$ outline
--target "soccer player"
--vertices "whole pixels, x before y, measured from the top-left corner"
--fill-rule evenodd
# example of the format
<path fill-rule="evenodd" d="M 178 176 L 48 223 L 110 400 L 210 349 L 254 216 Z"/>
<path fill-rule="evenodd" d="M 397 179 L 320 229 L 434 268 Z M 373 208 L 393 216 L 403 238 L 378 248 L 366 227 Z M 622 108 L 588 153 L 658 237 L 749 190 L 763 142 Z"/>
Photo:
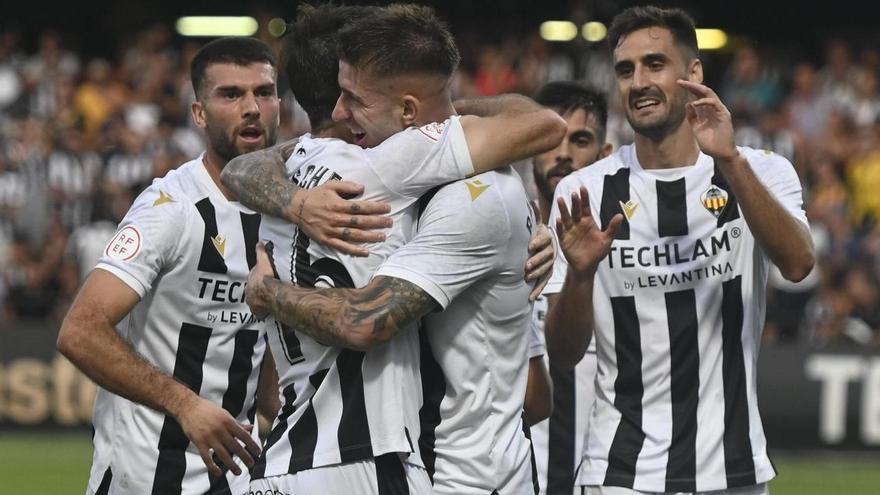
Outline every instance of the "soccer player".
<path fill-rule="evenodd" d="M 756 400 L 756 363 L 764 317 L 767 270 L 772 261 L 788 280 L 801 280 L 815 263 L 797 176 L 791 164 L 779 154 L 735 146 L 730 114 L 714 92 L 704 85 L 693 21 L 684 11 L 635 6 L 616 16 L 608 33 L 621 102 L 635 134 L 634 144 L 622 147 L 608 157 L 560 181 L 551 220 L 557 227 L 563 252 L 545 293 L 551 293 L 545 331 L 551 362 L 571 369 L 581 358 L 594 332 L 599 371 L 596 383 L 596 400 L 577 482 L 588 493 L 692 493 L 763 494 L 775 472 L 769 460 Z"/>
<path fill-rule="evenodd" d="M 558 368 L 541 355 L 530 357 L 530 377 L 538 376 L 549 368 L 552 381 L 552 417 L 532 426 L 531 433 L 541 493 L 571 493 L 574 487 L 575 470 L 580 461 L 587 424 L 594 398 L 593 387 L 596 370 L 595 344 L 591 341 L 589 348 L 574 370 Z M 609 155 L 613 146 L 606 141 L 607 101 L 604 95 L 577 82 L 548 82 L 539 89 L 535 97 L 536 102 L 557 112 L 567 121 L 567 133 L 556 149 L 537 155 L 533 161 L 533 170 L 543 224 L 548 221 L 555 188 L 561 179 Z M 538 349 L 543 349 L 544 319 L 547 308 L 546 298 L 542 296 L 534 302 L 533 313 L 534 327 L 537 333 Z M 530 379 L 529 391 L 539 390 Z"/>
<path fill-rule="evenodd" d="M 207 133 L 207 152 L 152 183 L 136 200 L 79 293 L 63 323 L 58 340 L 58 349 L 101 386 L 94 411 L 94 457 L 87 493 L 173 493 L 244 492 L 249 478 L 240 463 L 250 466 L 260 450 L 253 426 L 259 382 L 263 413 L 274 416 L 279 403 L 270 359 L 266 359 L 266 375 L 259 380 L 264 357 L 265 329 L 244 303 L 244 281 L 254 261 L 260 216 L 236 203 L 233 196 L 218 182 L 221 169 L 233 156 L 274 144 L 279 114 L 274 56 L 265 44 L 250 38 L 224 38 L 205 45 L 192 60 L 191 72 L 197 100 L 192 107 L 193 121 Z M 314 212 L 312 206 L 334 202 L 332 191 L 303 192 L 312 199 L 303 215 L 328 217 L 336 212 Z M 385 206 L 361 202 L 353 204 L 362 211 L 381 210 Z M 333 235 L 336 224 L 328 222 L 321 227 L 323 235 Z M 373 223 L 385 222 L 383 218 L 357 217 Z"/>
<path fill-rule="evenodd" d="M 529 446 L 521 421 L 528 369 L 527 348 L 530 338 L 529 286 L 522 280 L 527 243 L 537 224 L 519 177 L 509 168 L 452 183 L 423 198 L 415 239 L 393 253 L 365 287 L 358 289 L 313 289 L 297 287 L 275 280 L 268 261 L 259 262 L 249 279 L 248 301 L 257 312 L 267 311 L 285 323 L 316 340 L 371 353 L 417 336 L 413 324 L 433 310 L 446 309 L 425 319 L 423 329 L 421 370 L 425 402 L 420 412 L 423 429 L 419 441 L 425 465 L 433 476 L 433 493 L 535 493 Z M 431 9 L 413 6 L 394 6 L 345 26 L 339 33 L 341 52 L 339 79 L 342 92 L 333 117 L 348 124 L 361 144 L 375 144 L 400 128 L 399 114 L 407 115 L 408 97 L 400 97 L 394 89 L 409 83 L 432 96 L 443 90 L 430 69 L 406 61 L 432 62 L 425 56 L 413 58 L 412 47 L 430 46 L 439 39 L 450 39 L 446 46 L 452 48 L 450 35 L 435 28 L 437 21 Z M 516 130 L 531 122 L 521 115 L 507 125 L 499 148 L 487 147 L 493 156 L 518 143 Z M 466 139 L 474 166 L 484 159 L 480 145 L 489 145 L 490 133 L 477 140 Z M 455 117 L 438 128 L 435 124 L 418 130 L 441 140 L 448 139 Z M 477 100 L 455 108 L 479 114 L 489 113 L 492 100 Z M 449 98 L 447 94 L 433 97 L 438 103 Z M 396 134 L 379 147 L 398 140 Z M 417 394 L 407 399 L 417 405 Z M 473 118 L 461 117 L 462 126 Z"/>
<path fill-rule="evenodd" d="M 314 241 L 282 220 L 266 217 L 260 235 L 271 241 L 272 260 L 265 265 L 266 273 L 305 287 L 363 287 L 388 254 L 412 236 L 418 199 L 430 188 L 552 148 L 562 136 L 563 121 L 527 98 L 508 96 L 486 103 L 501 110 L 493 118 L 454 117 L 448 84 L 459 58 L 451 34 L 428 8 L 395 7 L 398 16 L 419 20 L 418 25 L 396 31 L 396 43 L 381 43 L 386 57 L 375 75 L 385 81 L 365 91 L 348 86 L 351 96 L 372 109 L 400 101 L 403 113 L 371 114 L 373 127 L 358 140 L 379 146 L 366 150 L 338 139 L 306 136 L 281 148 L 235 159 L 224 172 L 224 181 L 240 193 L 242 200 L 283 215 L 284 205 L 276 202 L 287 194 L 262 196 L 274 179 L 253 172 L 260 161 L 274 153 L 276 165 L 287 155 L 286 173 L 301 189 L 342 178 L 366 184 L 365 197 L 390 201 L 394 225 L 384 243 L 370 246 L 370 257 L 354 260 Z M 332 339 L 314 339 L 295 325 L 270 333 L 270 347 L 275 355 L 286 403 L 266 443 L 265 453 L 252 471 L 251 491 L 295 493 L 383 493 L 391 486 L 402 486 L 414 493 L 431 493 L 430 481 L 414 446 L 419 436 L 419 340 L 415 329 L 377 349 L 340 349 Z M 284 42 L 284 57 L 294 93 L 320 135 L 343 135 L 346 128 L 332 123 L 331 112 L 340 88 L 326 75 L 340 68 L 333 43 L 337 29 L 353 19 L 380 15 L 355 7 L 303 7 Z M 516 257 L 520 279 L 525 263 L 527 236 Z M 358 26 L 359 37 L 379 43 L 377 32 Z M 378 99 L 374 89 L 382 87 L 388 94 Z"/>

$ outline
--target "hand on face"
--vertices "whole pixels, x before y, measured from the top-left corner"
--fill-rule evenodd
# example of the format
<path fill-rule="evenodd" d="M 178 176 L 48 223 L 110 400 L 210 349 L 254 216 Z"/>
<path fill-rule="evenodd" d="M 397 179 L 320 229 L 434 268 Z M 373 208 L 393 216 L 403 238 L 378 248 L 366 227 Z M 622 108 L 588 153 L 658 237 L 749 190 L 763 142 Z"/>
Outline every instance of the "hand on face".
<path fill-rule="evenodd" d="M 734 138 L 734 130 L 731 115 L 729 111 L 713 90 L 705 85 L 684 80 L 678 80 L 677 83 L 694 95 L 696 99 L 686 104 L 686 117 L 701 150 L 706 154 L 719 161 L 731 161 L 737 154 Z"/>

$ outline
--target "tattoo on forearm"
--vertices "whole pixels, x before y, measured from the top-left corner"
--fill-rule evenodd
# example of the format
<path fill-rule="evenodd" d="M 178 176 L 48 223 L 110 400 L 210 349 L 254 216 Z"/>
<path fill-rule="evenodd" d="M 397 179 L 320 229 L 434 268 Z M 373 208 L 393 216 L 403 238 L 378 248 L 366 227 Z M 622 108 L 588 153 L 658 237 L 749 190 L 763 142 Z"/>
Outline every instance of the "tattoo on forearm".
<path fill-rule="evenodd" d="M 291 140 L 267 149 L 238 156 L 227 164 L 234 172 L 224 176 L 224 184 L 235 192 L 240 202 L 259 212 L 286 219 L 286 209 L 289 205 L 294 194 L 299 188 L 288 179 L 285 174 L 285 163 L 293 152 L 298 140 Z"/>
<path fill-rule="evenodd" d="M 326 345 L 341 347 L 356 347 L 363 342 L 385 342 L 404 328 L 438 307 L 435 299 L 413 284 L 401 279 L 380 276 L 373 279 L 369 285 L 360 289 L 302 289 L 273 279 L 266 281 L 272 295 L 270 303 L 271 312 L 280 321 Z"/>

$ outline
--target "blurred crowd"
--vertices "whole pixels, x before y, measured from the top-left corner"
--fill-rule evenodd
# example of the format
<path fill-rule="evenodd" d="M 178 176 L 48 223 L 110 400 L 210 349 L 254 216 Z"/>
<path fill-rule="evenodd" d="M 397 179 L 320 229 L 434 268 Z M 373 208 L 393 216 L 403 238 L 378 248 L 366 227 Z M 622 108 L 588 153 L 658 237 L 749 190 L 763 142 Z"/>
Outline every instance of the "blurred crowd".
<path fill-rule="evenodd" d="M 81 280 L 93 266 L 133 199 L 152 180 L 201 153 L 204 140 L 189 118 L 193 93 L 187 67 L 202 41 L 179 39 L 164 25 L 155 25 L 122 44 L 113 58 L 86 58 L 68 48 L 61 36 L 46 30 L 35 40 L 23 40 L 14 32 L 0 32 L 0 319 L 7 328 L 20 319 L 60 320 Z M 819 262 L 812 274 L 800 284 L 787 283 L 776 271 L 771 273 L 765 340 L 820 347 L 847 345 L 880 347 L 880 193 L 880 51 L 829 38 L 824 52 L 808 58 L 782 56 L 772 48 L 747 46 L 703 57 L 709 80 L 733 114 L 740 145 L 772 150 L 792 160 L 800 176 Z M 614 95 L 614 77 L 605 43 L 550 44 L 535 34 L 486 41 L 476 31 L 457 33 L 464 58 L 453 87 L 457 97 L 516 92 L 530 95 L 546 81 L 580 79 L 610 94 L 609 139 L 616 147 L 633 139 Z M 281 81 L 283 111 L 279 141 L 307 132 L 307 119 Z M 277 49 L 279 41 L 262 31 L 259 36 Z"/>

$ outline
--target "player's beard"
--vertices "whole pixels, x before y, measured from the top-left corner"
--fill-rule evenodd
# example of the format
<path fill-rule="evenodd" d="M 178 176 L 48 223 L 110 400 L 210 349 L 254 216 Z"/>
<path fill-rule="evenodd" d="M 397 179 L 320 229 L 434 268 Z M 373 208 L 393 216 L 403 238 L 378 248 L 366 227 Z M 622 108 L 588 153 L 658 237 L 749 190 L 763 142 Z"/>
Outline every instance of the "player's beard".
<path fill-rule="evenodd" d="M 678 89 L 670 99 L 663 95 L 656 95 L 665 105 L 667 113 L 665 118 L 645 122 L 635 120 L 632 115 L 631 103 L 627 102 L 627 109 L 626 116 L 629 123 L 636 133 L 654 140 L 660 140 L 671 133 L 681 125 L 685 118 L 685 104 L 689 95 L 685 89 Z M 635 96 L 629 95 L 632 100 L 638 97 L 644 96 L 644 93 Z"/>
<path fill-rule="evenodd" d="M 277 137 L 277 130 L 273 127 L 263 127 L 263 133 L 266 142 L 262 145 L 246 145 L 236 146 L 238 132 L 237 128 L 232 131 L 228 134 L 221 129 L 213 129 L 209 126 L 207 134 L 211 148 L 225 161 L 227 162 L 240 155 L 270 147 L 275 144 Z"/>

